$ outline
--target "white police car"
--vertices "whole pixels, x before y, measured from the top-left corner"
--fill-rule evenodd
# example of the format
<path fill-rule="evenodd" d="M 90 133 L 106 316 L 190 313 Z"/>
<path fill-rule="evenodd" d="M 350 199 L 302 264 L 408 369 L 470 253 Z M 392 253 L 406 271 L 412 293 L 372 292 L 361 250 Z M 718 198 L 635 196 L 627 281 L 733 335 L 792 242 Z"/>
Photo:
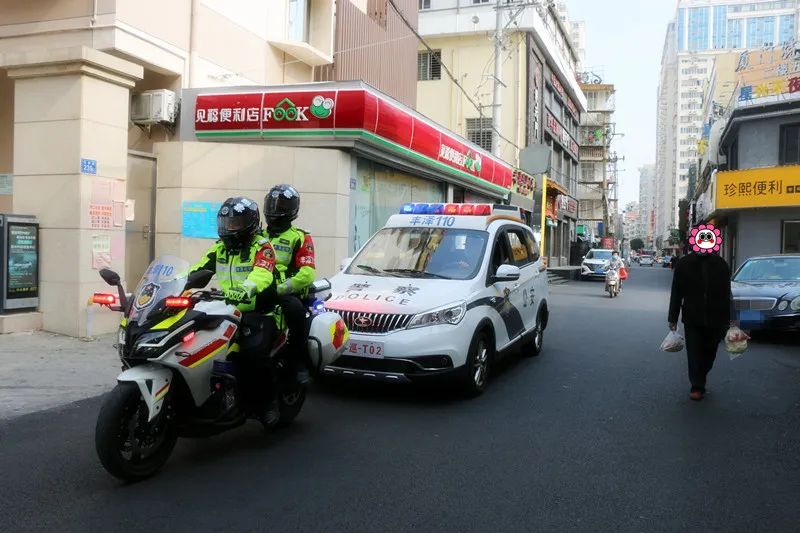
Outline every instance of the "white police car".
<path fill-rule="evenodd" d="M 548 317 L 548 286 L 544 263 L 531 229 L 522 223 L 520 208 L 511 206 L 482 204 L 418 204 L 408 204 L 366 243 L 353 259 L 344 260 L 343 271 L 331 279 L 331 296 L 325 303 L 326 308 L 337 311 L 344 319 L 350 331 L 350 337 L 343 355 L 331 365 L 323 368 L 323 374 L 401 382 L 450 375 L 458 379 L 467 393 L 478 394 L 485 389 L 492 365 L 498 355 L 520 346 L 524 355 L 534 356 L 540 353 Z"/>

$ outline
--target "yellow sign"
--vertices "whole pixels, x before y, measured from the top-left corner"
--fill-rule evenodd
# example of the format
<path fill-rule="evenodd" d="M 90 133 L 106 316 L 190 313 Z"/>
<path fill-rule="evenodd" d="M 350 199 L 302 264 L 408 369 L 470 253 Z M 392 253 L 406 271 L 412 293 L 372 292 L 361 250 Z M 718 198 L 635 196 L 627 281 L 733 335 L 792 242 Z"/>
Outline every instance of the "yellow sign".
<path fill-rule="evenodd" d="M 778 167 L 761 168 L 738 171 L 717 172 L 716 199 L 716 209 L 767 207 L 800 206 L 800 166 L 782 166 Z"/>

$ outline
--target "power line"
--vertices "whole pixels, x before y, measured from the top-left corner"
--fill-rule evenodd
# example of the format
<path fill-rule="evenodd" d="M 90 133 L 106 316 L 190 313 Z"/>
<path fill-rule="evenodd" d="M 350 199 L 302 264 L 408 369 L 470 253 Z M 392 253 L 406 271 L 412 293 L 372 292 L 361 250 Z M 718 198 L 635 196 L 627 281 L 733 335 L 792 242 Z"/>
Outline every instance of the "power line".
<path fill-rule="evenodd" d="M 439 58 L 439 63 L 442 68 L 450 79 L 459 89 L 463 94 L 466 99 L 478 112 L 481 119 L 490 117 L 485 117 L 481 106 L 477 104 L 455 77 L 447 66 Z M 433 57 L 434 51 L 417 31 L 409 22 L 401 10 L 399 9 L 394 0 L 388 0 L 388 2 L 401 19 L 404 24 L 416 37 Z M 492 125 L 491 130 L 495 131 L 499 137 L 509 144 L 520 150 L 522 149 L 515 143 L 502 135 L 503 134 Z"/>

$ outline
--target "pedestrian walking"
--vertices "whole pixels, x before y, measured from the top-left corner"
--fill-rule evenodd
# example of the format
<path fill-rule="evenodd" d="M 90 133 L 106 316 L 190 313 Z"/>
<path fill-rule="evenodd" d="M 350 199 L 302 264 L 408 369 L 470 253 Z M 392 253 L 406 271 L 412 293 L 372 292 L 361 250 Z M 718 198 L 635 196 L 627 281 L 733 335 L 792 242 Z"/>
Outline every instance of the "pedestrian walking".
<path fill-rule="evenodd" d="M 730 270 L 726 261 L 715 253 L 708 253 L 704 251 L 687 254 L 676 263 L 674 270 L 668 316 L 669 329 L 676 331 L 679 314 L 682 318 L 688 362 L 688 372 L 691 385 L 690 398 L 696 401 L 702 400 L 706 390 L 706 378 L 713 366 L 718 346 L 724 337 L 729 326 L 735 324 L 735 317 L 731 295 Z"/>

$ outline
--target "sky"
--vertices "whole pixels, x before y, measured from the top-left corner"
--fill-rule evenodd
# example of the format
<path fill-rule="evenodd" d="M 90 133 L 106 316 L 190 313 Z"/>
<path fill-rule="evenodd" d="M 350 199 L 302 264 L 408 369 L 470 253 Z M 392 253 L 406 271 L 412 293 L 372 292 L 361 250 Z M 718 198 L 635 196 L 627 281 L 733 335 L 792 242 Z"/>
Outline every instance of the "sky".
<path fill-rule="evenodd" d="M 639 168 L 646 164 L 654 164 L 656 155 L 656 132 L 657 90 L 659 81 L 661 56 L 668 23 L 674 16 L 678 0 L 566 0 L 570 19 L 586 21 L 586 55 L 585 70 L 593 70 L 603 78 L 603 82 L 616 84 L 616 111 L 613 119 L 616 124 L 616 131 L 626 135 L 614 139 L 611 149 L 626 160 L 619 162 L 620 176 L 619 199 L 620 211 L 629 201 L 638 201 Z"/>

